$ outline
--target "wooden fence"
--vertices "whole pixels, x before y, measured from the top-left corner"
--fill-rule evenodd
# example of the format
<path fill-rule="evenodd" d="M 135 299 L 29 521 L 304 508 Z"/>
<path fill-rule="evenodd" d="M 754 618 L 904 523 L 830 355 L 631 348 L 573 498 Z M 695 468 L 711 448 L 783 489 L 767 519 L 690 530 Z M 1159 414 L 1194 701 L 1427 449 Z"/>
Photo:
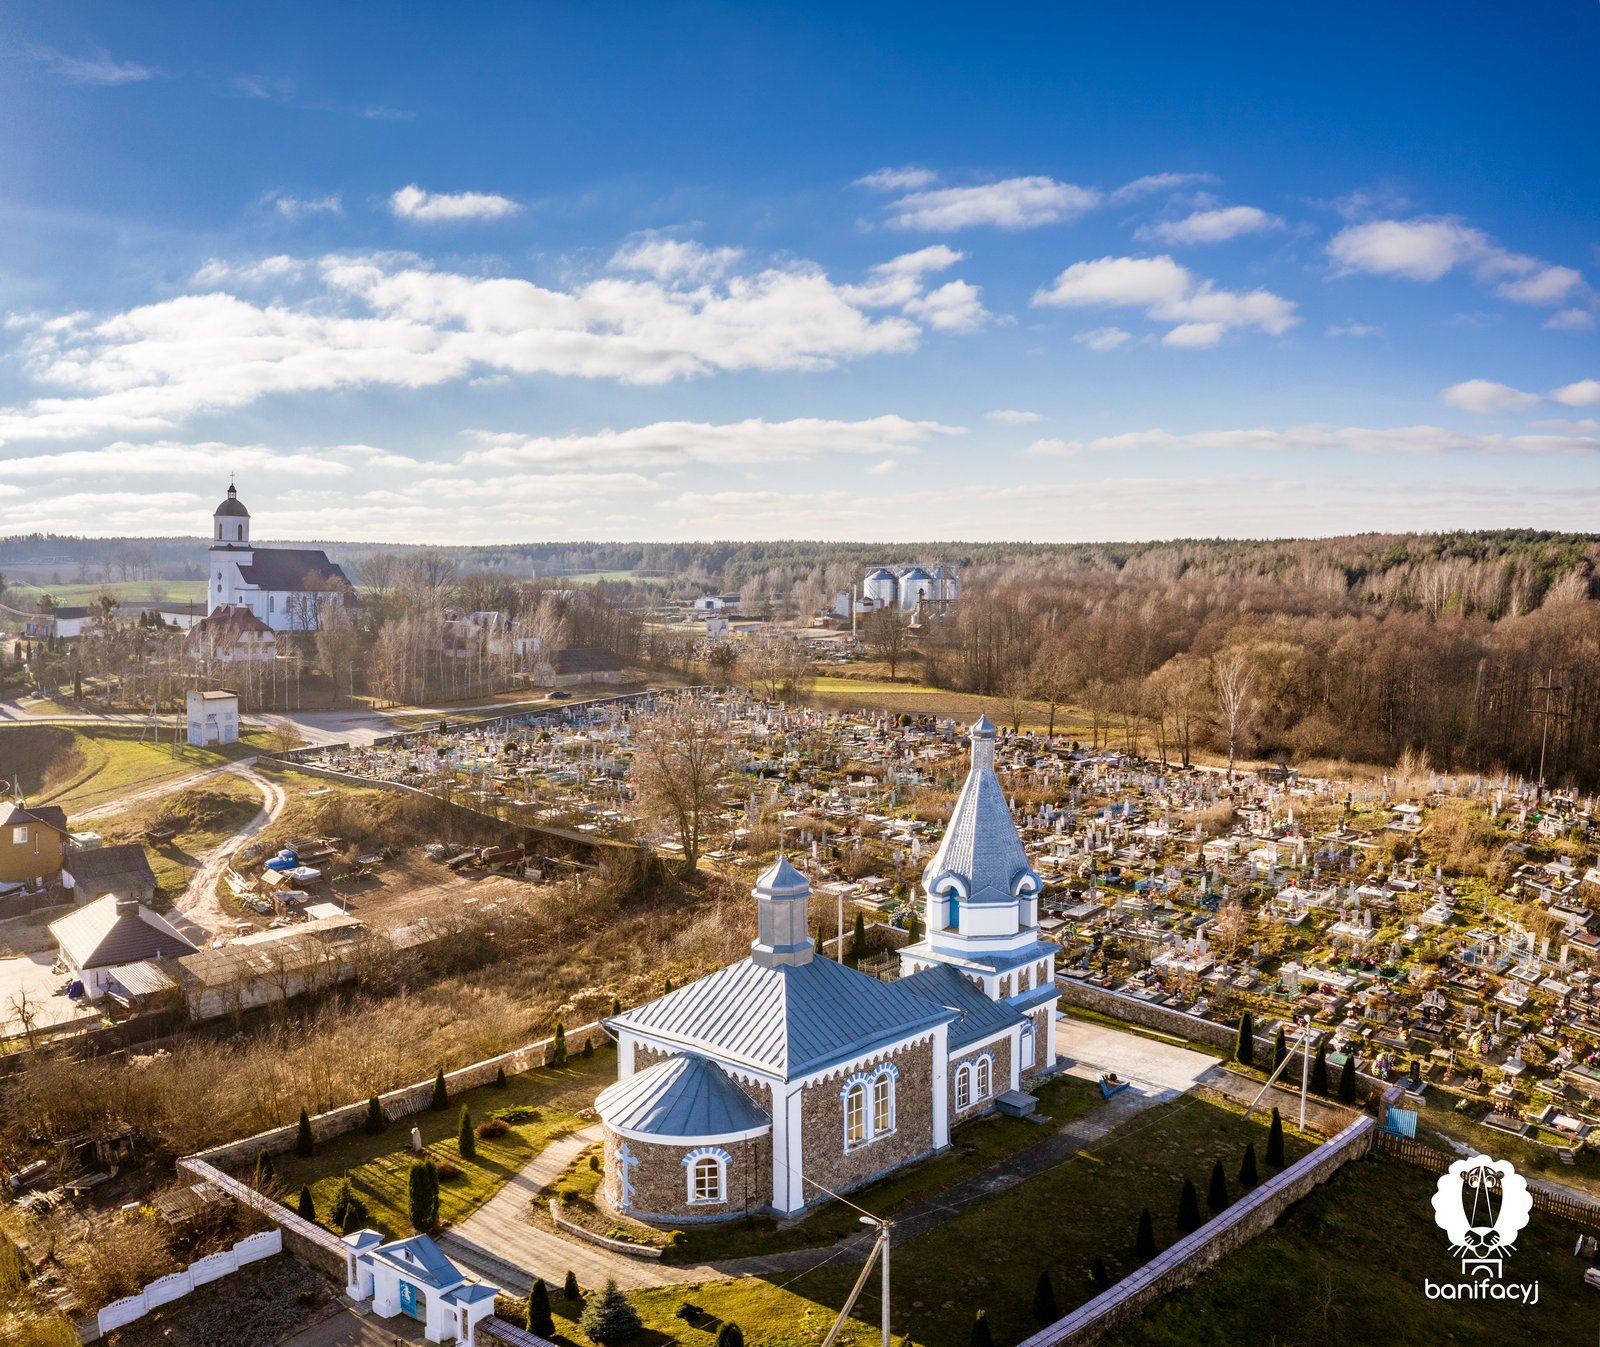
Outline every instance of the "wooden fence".
<path fill-rule="evenodd" d="M 1554 1190 L 1534 1180 L 1529 1183 L 1529 1192 L 1535 1209 L 1592 1229 L 1600 1229 L 1600 1204 L 1565 1190 Z M 1444 1175 L 1453 1163 L 1462 1157 L 1438 1150 L 1414 1139 L 1403 1138 L 1380 1130 L 1377 1134 L 1376 1148 L 1379 1153 L 1389 1155 L 1437 1175 Z"/>

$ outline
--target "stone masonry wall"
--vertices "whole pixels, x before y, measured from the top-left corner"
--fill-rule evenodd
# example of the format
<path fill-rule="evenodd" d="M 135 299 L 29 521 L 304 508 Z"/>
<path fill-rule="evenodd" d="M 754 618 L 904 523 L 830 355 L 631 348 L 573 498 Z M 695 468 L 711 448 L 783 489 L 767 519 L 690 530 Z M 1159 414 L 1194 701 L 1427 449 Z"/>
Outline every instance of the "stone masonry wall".
<path fill-rule="evenodd" d="M 932 1150 L 933 1074 L 933 1042 L 930 1038 L 876 1056 L 866 1065 L 848 1072 L 834 1072 L 801 1090 L 802 1172 L 835 1191 L 846 1191 Z M 895 1087 L 895 1131 L 888 1136 L 845 1154 L 842 1088 L 847 1077 L 857 1069 L 869 1072 L 884 1061 L 892 1061 L 901 1073 Z M 805 1195 L 808 1203 L 820 1195 L 808 1188 Z"/>
<path fill-rule="evenodd" d="M 691 1204 L 688 1200 L 688 1173 L 682 1159 L 698 1146 L 646 1143 L 622 1137 L 605 1128 L 605 1193 L 608 1203 L 620 1209 L 621 1187 L 618 1152 L 624 1144 L 637 1161 L 632 1170 L 633 1204 L 627 1213 L 636 1218 L 667 1224 L 737 1217 L 767 1207 L 771 1202 L 771 1134 L 732 1143 L 716 1143 L 732 1157 L 726 1169 L 725 1200 L 719 1204 Z"/>
<path fill-rule="evenodd" d="M 994 1098 L 1010 1088 L 1011 1039 L 1008 1035 L 995 1041 L 967 1050 L 950 1060 L 947 1086 L 949 1094 L 949 1114 L 952 1126 L 994 1109 Z M 975 1098 L 967 1108 L 958 1111 L 956 1107 L 955 1082 L 956 1069 L 963 1064 L 973 1064 L 985 1052 L 993 1054 L 994 1059 L 991 1094 L 981 1099 Z"/>
<path fill-rule="evenodd" d="M 1018 1347 L 1082 1347 L 1141 1314 L 1152 1302 L 1193 1281 L 1201 1272 L 1276 1223 L 1285 1210 L 1349 1162 L 1366 1155 L 1372 1147 L 1377 1124 L 1369 1117 L 1360 1117 L 1332 1139 L 1241 1198 L 1194 1233 L 1182 1239 L 1106 1291 L 1024 1341 Z"/>

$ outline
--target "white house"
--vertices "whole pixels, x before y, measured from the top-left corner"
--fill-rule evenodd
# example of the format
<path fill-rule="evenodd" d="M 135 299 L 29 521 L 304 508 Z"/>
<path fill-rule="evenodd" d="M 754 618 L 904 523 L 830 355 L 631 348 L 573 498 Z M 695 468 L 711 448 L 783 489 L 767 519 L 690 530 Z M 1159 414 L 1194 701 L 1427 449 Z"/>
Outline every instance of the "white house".
<path fill-rule="evenodd" d="M 187 696 L 187 742 L 193 747 L 237 742 L 239 730 L 239 698 L 237 692 L 218 690 L 214 691 L 188 691 Z"/>
<path fill-rule="evenodd" d="M 224 606 L 241 605 L 275 631 L 314 631 L 320 627 L 322 614 L 329 603 L 343 602 L 354 590 L 346 576 L 320 549 L 260 548 L 250 542 L 250 514 L 230 484 L 225 500 L 216 508 L 210 554 L 207 606 L 208 616 Z"/>
<path fill-rule="evenodd" d="M 477 1324 L 492 1313 L 499 1288 L 482 1282 L 469 1282 L 426 1234 L 386 1244 L 376 1230 L 364 1229 L 345 1236 L 347 1295 L 355 1301 L 371 1300 L 371 1314 L 383 1319 L 402 1314 L 422 1322 L 427 1341 L 473 1343 Z"/>
<path fill-rule="evenodd" d="M 197 946 L 137 899 L 109 894 L 51 923 L 48 928 L 57 945 L 59 958 L 73 979 L 82 981 L 86 997 L 97 1000 L 109 986 L 121 983 L 121 971 L 134 964 L 173 959 L 197 952 Z"/>

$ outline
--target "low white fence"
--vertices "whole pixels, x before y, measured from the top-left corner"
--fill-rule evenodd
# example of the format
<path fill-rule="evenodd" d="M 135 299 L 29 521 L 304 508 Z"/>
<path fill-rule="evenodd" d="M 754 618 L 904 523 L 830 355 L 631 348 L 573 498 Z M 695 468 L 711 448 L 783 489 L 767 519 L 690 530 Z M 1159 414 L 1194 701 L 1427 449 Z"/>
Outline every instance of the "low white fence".
<path fill-rule="evenodd" d="M 165 1276 L 147 1285 L 140 1293 L 114 1302 L 98 1311 L 97 1324 L 101 1335 L 142 1318 L 152 1309 L 183 1297 L 199 1287 L 218 1280 L 249 1264 L 280 1253 L 282 1249 L 282 1231 L 276 1229 L 251 1235 L 237 1242 L 229 1249 L 198 1260 L 182 1271 Z"/>

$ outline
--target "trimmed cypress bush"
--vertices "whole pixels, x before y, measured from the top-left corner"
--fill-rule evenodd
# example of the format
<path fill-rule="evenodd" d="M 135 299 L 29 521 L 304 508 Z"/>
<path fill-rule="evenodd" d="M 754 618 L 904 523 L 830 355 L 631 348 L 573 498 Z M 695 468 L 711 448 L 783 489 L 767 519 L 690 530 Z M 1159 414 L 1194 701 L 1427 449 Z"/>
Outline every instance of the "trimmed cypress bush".
<path fill-rule="evenodd" d="M 273 1167 L 271 1155 L 265 1148 L 261 1148 L 257 1155 L 255 1169 L 255 1185 L 258 1189 L 262 1187 L 273 1178 Z"/>
<path fill-rule="evenodd" d="M 1107 1268 L 1103 1256 L 1096 1256 L 1093 1261 L 1090 1274 L 1090 1281 L 1095 1290 L 1102 1291 L 1108 1288 L 1111 1283 Z"/>
<path fill-rule="evenodd" d="M 317 1220 L 314 1199 L 309 1185 L 303 1185 L 300 1192 L 296 1208 L 297 1214 L 305 1220 L 314 1222 Z"/>
<path fill-rule="evenodd" d="M 1214 1165 L 1208 1189 L 1207 1204 L 1214 1212 L 1222 1212 L 1231 1202 L 1222 1165 L 1219 1159 Z"/>
<path fill-rule="evenodd" d="M 1197 1191 L 1191 1179 L 1185 1178 L 1181 1193 L 1177 1217 L 1177 1225 L 1180 1231 L 1186 1234 L 1197 1230 L 1202 1223 Z"/>
<path fill-rule="evenodd" d="M 592 1037 L 586 1037 L 585 1041 L 580 1054 L 585 1059 L 592 1058 L 594 1047 L 594 1041 Z"/>
<path fill-rule="evenodd" d="M 819 924 L 814 937 L 814 951 L 816 957 L 824 957 L 823 938 L 821 928 Z"/>
<path fill-rule="evenodd" d="M 969 1347 L 994 1347 L 993 1337 L 988 1321 L 986 1309 L 977 1309 L 969 1335 Z"/>
<path fill-rule="evenodd" d="M 1282 1122 L 1278 1107 L 1273 1107 L 1265 1156 L 1266 1163 L 1275 1168 L 1282 1168 L 1285 1163 L 1285 1149 Z"/>
<path fill-rule="evenodd" d="M 439 1207 L 439 1180 L 436 1166 L 432 1160 L 422 1160 L 411 1165 L 408 1184 L 409 1216 L 414 1229 L 420 1233 L 429 1231 L 437 1224 Z"/>
<path fill-rule="evenodd" d="M 526 1330 L 547 1339 L 553 1336 L 555 1329 L 550 1304 L 548 1291 L 542 1278 L 535 1278 L 528 1296 L 524 1319 L 524 1326 Z"/>
<path fill-rule="evenodd" d="M 1060 1316 L 1050 1276 L 1047 1270 L 1040 1273 L 1035 1288 L 1033 1302 L 1033 1314 L 1035 1322 L 1041 1325 L 1053 1323 Z"/>
<path fill-rule="evenodd" d="M 1309 1087 L 1311 1091 L 1319 1095 L 1326 1096 L 1329 1092 L 1329 1084 L 1327 1060 L 1327 1041 L 1325 1037 L 1319 1044 L 1311 1069 Z"/>
<path fill-rule="evenodd" d="M 551 1046 L 549 1052 L 551 1066 L 560 1067 L 566 1064 L 568 1056 L 564 1026 L 561 1021 L 557 1021 L 555 1026 Z"/>
<path fill-rule="evenodd" d="M 364 1131 L 369 1135 L 380 1135 L 386 1128 L 387 1120 L 378 1096 L 374 1095 L 369 1097 L 364 1125 Z"/>
<path fill-rule="evenodd" d="M 342 1234 L 349 1234 L 364 1227 L 368 1220 L 368 1212 L 363 1200 L 352 1191 L 350 1180 L 347 1175 L 341 1182 L 329 1213 L 329 1223 Z"/>
<path fill-rule="evenodd" d="M 1337 1096 L 1340 1102 L 1349 1105 L 1354 1105 L 1358 1102 L 1356 1064 L 1355 1056 L 1353 1052 L 1347 1055 L 1340 1077 Z"/>
<path fill-rule="evenodd" d="M 493 1088 L 502 1089 L 506 1088 L 507 1082 L 504 1067 L 497 1068 L 496 1076 L 493 1083 Z"/>
<path fill-rule="evenodd" d="M 581 1291 L 574 1272 L 569 1269 L 566 1274 L 563 1289 L 563 1295 L 566 1300 L 575 1301 L 581 1298 Z"/>
<path fill-rule="evenodd" d="M 1242 1188 L 1248 1190 L 1258 1185 L 1259 1179 L 1255 1148 L 1253 1142 L 1247 1144 L 1241 1164 L 1238 1176 L 1238 1180 Z"/>
<path fill-rule="evenodd" d="M 921 921 L 918 913 L 913 906 L 907 929 L 909 943 L 918 943 L 922 937 Z"/>
<path fill-rule="evenodd" d="M 866 954 L 866 935 L 864 919 L 864 915 L 859 909 L 855 915 L 854 923 L 851 940 L 850 963 L 857 964 Z"/>
<path fill-rule="evenodd" d="M 296 1154 L 303 1158 L 309 1158 L 314 1154 L 315 1144 L 308 1114 L 305 1108 L 300 1111 L 297 1129 L 295 1148 Z"/>
<path fill-rule="evenodd" d="M 604 1290 L 589 1297 L 580 1319 L 580 1327 L 591 1340 L 606 1347 L 610 1344 L 625 1340 L 642 1330 L 642 1323 L 636 1310 L 618 1287 L 614 1279 L 608 1279 Z"/>
<path fill-rule="evenodd" d="M 614 995 L 611 1001 L 610 1015 L 614 1017 L 620 1014 L 622 1010 L 622 1004 L 619 997 Z"/>
<path fill-rule="evenodd" d="M 730 1322 L 723 1322 L 717 1332 L 714 1342 L 714 1347 L 744 1347 L 744 1337 L 742 1331 L 737 1324 Z"/>
<path fill-rule="evenodd" d="M 1156 1256 L 1159 1251 L 1153 1231 L 1153 1221 L 1148 1208 L 1142 1208 L 1140 1214 L 1136 1239 L 1136 1252 L 1139 1257 L 1146 1261 Z"/>
<path fill-rule="evenodd" d="M 464 1160 L 476 1159 L 476 1139 L 467 1104 L 463 1104 L 460 1110 L 457 1141 L 459 1153 Z"/>
<path fill-rule="evenodd" d="M 437 1071 L 432 1091 L 429 1107 L 431 1111 L 442 1111 L 448 1107 L 449 1097 L 444 1073 L 441 1066 Z"/>
<path fill-rule="evenodd" d="M 1287 1057 L 1288 1051 L 1285 1029 L 1280 1025 L 1275 1036 L 1274 1049 L 1274 1060 L 1273 1065 L 1275 1069 L 1283 1064 Z"/>
<path fill-rule="evenodd" d="M 1240 1015 L 1234 1055 L 1237 1063 L 1247 1066 L 1253 1065 L 1255 1046 L 1252 1011 L 1246 1010 Z"/>

